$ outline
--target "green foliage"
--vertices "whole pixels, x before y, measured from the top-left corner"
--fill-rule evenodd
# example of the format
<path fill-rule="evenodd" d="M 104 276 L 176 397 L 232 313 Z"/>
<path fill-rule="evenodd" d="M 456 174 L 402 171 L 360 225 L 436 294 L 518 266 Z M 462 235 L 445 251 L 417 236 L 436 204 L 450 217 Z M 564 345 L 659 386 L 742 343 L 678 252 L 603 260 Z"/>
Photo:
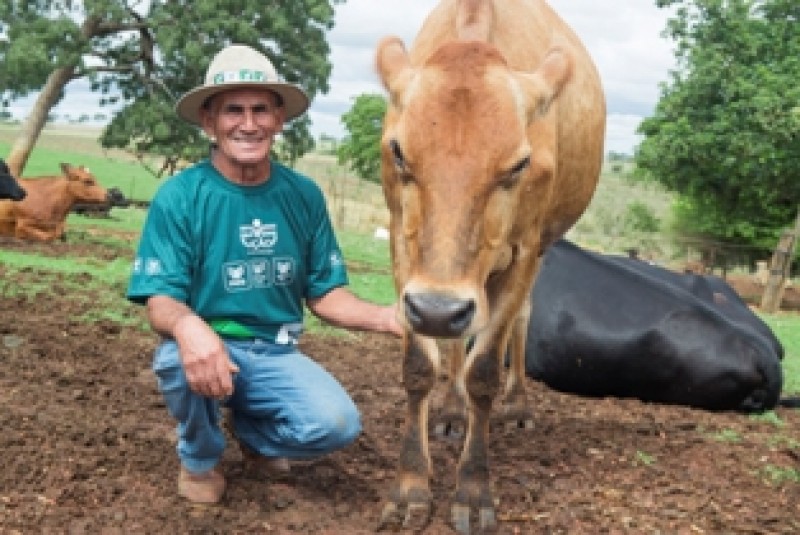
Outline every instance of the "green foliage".
<path fill-rule="evenodd" d="M 728 429 L 724 429 L 712 435 L 713 440 L 720 442 L 724 442 L 735 443 L 741 442 L 742 438 L 740 434 L 734 430 Z"/>
<path fill-rule="evenodd" d="M 13 251 L 4 251 L 2 262 L 5 268 L 30 269 L 47 272 L 55 272 L 67 275 L 80 275 L 88 278 L 91 282 L 84 280 L 78 285 L 85 290 L 87 286 L 94 289 L 106 288 L 110 285 L 122 289 L 126 284 L 130 274 L 131 260 L 133 256 L 133 249 L 128 245 L 129 254 L 117 258 L 112 261 L 97 258 L 53 257 L 45 257 L 30 253 L 21 253 Z M 74 240 L 78 237 L 70 232 L 69 237 Z"/>
<path fill-rule="evenodd" d="M 762 2 L 747 0 L 658 0 L 656 5 L 677 7 L 666 32 L 677 44 L 678 69 L 662 88 L 662 95 L 654 115 L 642 122 L 638 130 L 645 136 L 635 155 L 639 178 L 652 178 L 683 197 L 677 215 L 683 230 L 724 241 L 743 242 L 768 249 L 773 247 L 781 230 L 793 221 L 800 202 L 800 87 L 800 32 L 797 27 L 800 16 L 800 4 L 794 0 L 766 0 Z"/>
<path fill-rule="evenodd" d="M 656 463 L 656 458 L 652 455 L 638 449 L 635 454 L 634 465 L 650 466 Z"/>
<path fill-rule="evenodd" d="M 110 210 L 110 217 L 104 218 L 88 217 L 76 214 L 70 214 L 67 219 L 67 225 L 74 233 L 80 234 L 80 238 L 83 242 L 88 234 L 92 234 L 94 229 L 103 229 L 118 233 L 124 233 L 124 237 L 102 236 L 92 237 L 94 243 L 101 242 L 111 249 L 131 247 L 130 233 L 137 234 L 143 227 L 146 211 L 138 208 L 127 208 L 115 207 Z"/>
<path fill-rule="evenodd" d="M 781 484 L 787 482 L 797 483 L 800 484 L 800 470 L 792 467 L 784 467 L 772 465 L 766 465 L 763 470 L 765 478 L 772 482 L 774 484 Z"/>
<path fill-rule="evenodd" d="M 777 428 L 781 428 L 785 427 L 786 423 L 782 420 L 778 414 L 773 411 L 768 411 L 763 413 L 750 415 L 750 419 L 761 422 L 769 424 Z"/>
<path fill-rule="evenodd" d="M 0 33 L 9 36 L 0 42 L 0 102 L 6 103 L 43 88 L 49 75 L 57 68 L 72 68 L 72 78 L 87 78 L 100 97 L 100 104 L 122 104 L 122 109 L 113 119 L 101 139 L 103 146 L 162 156 L 174 163 L 180 160 L 193 161 L 204 155 L 208 147 L 199 131 L 179 120 L 173 109 L 175 101 L 180 95 L 203 82 L 205 71 L 214 54 L 229 43 L 247 44 L 266 53 L 285 80 L 301 85 L 311 98 L 327 91 L 331 69 L 326 33 L 334 26 L 334 6 L 345 0 L 307 0 L 266 5 L 240 0 L 156 0 L 131 4 L 124 0 L 86 0 L 82 2 L 8 0 L 0 4 Z M 291 163 L 314 146 L 308 129 L 309 120 L 304 118 L 287 125 L 278 156 Z"/>
<path fill-rule="evenodd" d="M 762 315 L 761 317 L 770 327 L 781 342 L 786 353 L 782 364 L 784 372 L 784 394 L 791 395 L 800 395 L 800 316 L 792 314 L 779 314 L 777 315 Z"/>
<path fill-rule="evenodd" d="M 347 165 L 360 177 L 369 181 L 380 182 L 380 142 L 383 118 L 385 114 L 387 105 L 385 98 L 377 94 L 363 94 L 356 97 L 351 109 L 342 116 L 342 121 L 348 133 L 338 149 L 337 154 L 339 163 Z"/>
<path fill-rule="evenodd" d="M 647 205 L 640 201 L 635 201 L 627 206 L 624 218 L 625 227 L 636 232 L 642 232 L 653 233 L 658 231 L 660 226 L 658 219 L 653 212 Z"/>

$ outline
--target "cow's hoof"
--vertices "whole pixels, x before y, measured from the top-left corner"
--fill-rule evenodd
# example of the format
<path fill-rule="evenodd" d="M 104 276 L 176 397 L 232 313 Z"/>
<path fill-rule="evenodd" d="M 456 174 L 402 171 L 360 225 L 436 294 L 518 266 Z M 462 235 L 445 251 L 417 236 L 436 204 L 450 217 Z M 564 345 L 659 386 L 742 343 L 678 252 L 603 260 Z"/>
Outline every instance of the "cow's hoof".
<path fill-rule="evenodd" d="M 434 434 L 441 438 L 459 439 L 463 438 L 465 431 L 463 423 L 451 421 L 440 421 L 434 425 Z"/>
<path fill-rule="evenodd" d="M 533 413 L 529 408 L 525 401 L 516 399 L 505 399 L 501 407 L 498 417 L 503 422 L 507 430 L 518 429 L 532 429 L 534 425 Z"/>
<path fill-rule="evenodd" d="M 505 427 L 507 431 L 513 431 L 519 429 L 529 429 L 529 430 L 534 428 L 534 422 L 532 418 L 523 418 L 519 419 L 509 419 L 505 420 Z"/>
<path fill-rule="evenodd" d="M 394 502 L 389 502 L 384 507 L 378 527 L 378 531 L 403 529 L 416 532 L 420 532 L 426 528 L 430 522 L 432 514 L 432 509 L 430 503 L 425 503 L 413 502 L 406 505 L 400 505 Z"/>
<path fill-rule="evenodd" d="M 462 504 L 454 504 L 451 509 L 451 519 L 453 527 L 460 535 L 468 535 L 472 533 L 471 528 L 470 507 Z M 476 533 L 486 534 L 495 532 L 497 525 L 495 512 L 493 508 L 489 507 L 481 507 L 478 511 L 478 530 Z"/>
<path fill-rule="evenodd" d="M 400 507 L 395 502 L 388 502 L 383 508 L 377 530 L 382 531 L 390 529 L 394 530 L 401 529 L 403 518 L 403 514 Z"/>

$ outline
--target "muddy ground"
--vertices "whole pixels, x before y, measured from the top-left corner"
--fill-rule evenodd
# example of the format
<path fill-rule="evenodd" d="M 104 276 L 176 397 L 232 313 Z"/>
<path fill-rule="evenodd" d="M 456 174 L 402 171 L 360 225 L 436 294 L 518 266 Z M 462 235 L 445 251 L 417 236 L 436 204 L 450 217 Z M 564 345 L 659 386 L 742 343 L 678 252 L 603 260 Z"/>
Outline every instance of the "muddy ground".
<path fill-rule="evenodd" d="M 239 451 L 230 443 L 221 465 L 230 485 L 219 506 L 191 506 L 176 495 L 177 460 L 172 426 L 148 368 L 156 339 L 149 331 L 98 318 L 105 301 L 87 290 L 95 283 L 78 273 L 49 283 L 47 292 L 0 298 L 0 533 L 117 534 L 239 533 L 374 534 L 382 500 L 394 476 L 406 399 L 400 383 L 400 341 L 375 335 L 306 335 L 302 345 L 341 380 L 361 408 L 365 431 L 353 445 L 316 461 L 294 463 L 291 475 L 284 481 L 259 481 L 243 471 Z M 646 404 L 634 400 L 586 399 L 558 393 L 530 381 L 529 400 L 535 412 L 535 427 L 530 430 L 507 429 L 499 423 L 492 428 L 491 466 L 502 533 L 541 534 L 785 534 L 800 533 L 800 410 L 781 408 L 772 415 L 757 417 Z M 436 506 L 427 534 L 451 533 L 447 520 L 460 441 L 436 438 L 430 443 L 435 467 L 432 487 Z M 48 254 L 113 259 L 116 253 L 101 245 L 91 247 L 65 243 L 34 247 L 0 242 L 0 282 L 24 288 L 43 276 L 33 269 L 13 273 L 2 266 L 3 250 L 36 249 Z M 142 312 L 118 299 L 121 314 L 135 320 Z"/>

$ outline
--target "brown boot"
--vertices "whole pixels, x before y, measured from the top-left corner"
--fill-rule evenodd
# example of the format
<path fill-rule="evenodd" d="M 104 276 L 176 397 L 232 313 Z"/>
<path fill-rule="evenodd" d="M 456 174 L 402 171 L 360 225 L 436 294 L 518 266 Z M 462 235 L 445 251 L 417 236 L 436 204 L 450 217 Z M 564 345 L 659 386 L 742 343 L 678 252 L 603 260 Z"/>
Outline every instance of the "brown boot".
<path fill-rule="evenodd" d="M 241 441 L 238 441 L 243 458 L 244 470 L 248 473 L 264 478 L 270 477 L 275 478 L 280 478 L 288 476 L 290 472 L 290 464 L 288 459 L 284 457 L 266 457 L 253 450 Z"/>
<path fill-rule="evenodd" d="M 243 463 L 245 471 L 258 477 L 275 477 L 279 478 L 287 476 L 290 472 L 290 464 L 288 459 L 284 457 L 267 457 L 260 454 L 249 447 L 243 442 L 236 437 L 233 419 L 233 411 L 229 409 L 224 409 L 224 420 L 229 432 L 236 440 L 239 446 L 243 459 Z"/>
<path fill-rule="evenodd" d="M 221 473 L 214 469 L 201 473 L 193 473 L 181 467 L 178 480 L 178 491 L 179 495 L 195 503 L 214 504 L 219 502 L 224 492 L 226 485 L 225 480 Z"/>

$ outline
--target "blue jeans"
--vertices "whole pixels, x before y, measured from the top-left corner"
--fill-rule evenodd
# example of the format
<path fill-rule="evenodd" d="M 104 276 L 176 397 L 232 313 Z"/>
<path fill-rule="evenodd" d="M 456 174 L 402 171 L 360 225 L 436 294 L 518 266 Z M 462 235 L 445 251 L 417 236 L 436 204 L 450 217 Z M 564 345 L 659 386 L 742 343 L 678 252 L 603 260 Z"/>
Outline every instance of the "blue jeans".
<path fill-rule="evenodd" d="M 225 343 L 231 359 L 240 369 L 234 377 L 234 392 L 230 398 L 222 402 L 195 393 L 190 390 L 183 370 L 177 344 L 173 341 L 165 341 L 156 350 L 153 365 L 168 411 L 178 421 L 177 430 L 178 438 L 177 451 L 182 464 L 188 470 L 195 473 L 209 471 L 219 462 L 226 444 L 220 425 L 220 406 L 232 409 L 235 435 L 249 448 L 265 456 L 307 459 L 325 454 L 350 444 L 361 431 L 360 415 L 353 401 L 334 377 L 318 364 L 300 352 L 295 346 L 274 344 L 260 340 L 245 341 L 226 339 Z"/>

